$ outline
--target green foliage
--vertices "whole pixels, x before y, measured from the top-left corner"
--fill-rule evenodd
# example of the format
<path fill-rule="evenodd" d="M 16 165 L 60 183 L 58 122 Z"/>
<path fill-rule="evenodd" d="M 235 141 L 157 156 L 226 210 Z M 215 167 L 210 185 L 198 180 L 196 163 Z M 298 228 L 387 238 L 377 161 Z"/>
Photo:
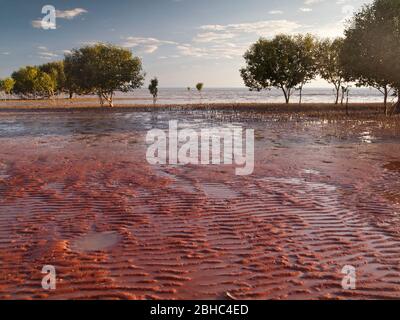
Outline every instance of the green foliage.
<path fill-rule="evenodd" d="M 333 40 L 327 39 L 319 42 L 316 53 L 317 59 L 317 66 L 319 75 L 325 80 L 329 83 L 333 84 L 335 88 L 336 92 L 336 98 L 335 103 L 338 104 L 341 87 L 345 84 L 346 80 L 346 75 L 341 64 L 340 57 L 344 41 L 341 37 Z"/>
<path fill-rule="evenodd" d="M 198 83 L 196 84 L 196 88 L 201 94 L 202 89 L 203 91 L 204 85 L 203 83 L 202 83 Z"/>
<path fill-rule="evenodd" d="M 197 89 L 200 95 L 200 104 L 202 101 L 202 97 L 203 99 L 202 95 L 202 91 L 204 87 L 204 84 L 202 83 L 197 83 L 196 85 L 196 89 Z"/>
<path fill-rule="evenodd" d="M 346 38 L 344 42 L 341 57 L 342 64 L 348 78 L 353 81 L 357 81 L 359 86 L 370 86 L 376 88 L 384 94 L 385 104 L 391 87 L 400 88 L 400 64 L 398 58 L 400 54 L 400 2 L 397 0 L 376 0 L 373 4 L 365 6 L 355 15 L 345 32 Z"/>
<path fill-rule="evenodd" d="M 153 97 L 153 101 L 155 105 L 158 95 L 158 85 L 159 83 L 157 78 L 155 78 L 150 81 L 150 84 L 148 88 L 150 93 Z"/>
<path fill-rule="evenodd" d="M 204 84 L 202 83 L 197 83 L 196 86 L 196 88 L 200 95 L 200 104 L 202 101 L 202 91 L 204 87 Z M 189 91 L 190 93 L 190 90 Z"/>
<path fill-rule="evenodd" d="M 380 38 L 379 42 L 381 46 L 376 54 L 378 55 L 378 59 L 381 59 L 384 66 L 385 77 L 398 92 L 400 88 L 400 63 L 399 59 L 400 53 L 400 1 L 396 0 L 375 0 L 373 7 L 373 13 L 375 17 L 374 22 L 374 28 L 369 32 L 373 32 L 373 40 Z"/>
<path fill-rule="evenodd" d="M 298 35 L 293 38 L 296 43 L 298 48 L 298 59 L 299 57 L 298 66 L 298 71 L 301 81 L 298 87 L 300 94 L 300 104 L 302 101 L 302 93 L 304 85 L 316 78 L 318 69 L 317 68 L 317 41 L 315 37 L 309 34 L 305 35 Z"/>
<path fill-rule="evenodd" d="M 127 92 L 139 88 L 143 85 L 144 77 L 141 60 L 133 55 L 129 50 L 108 44 L 98 44 L 73 50 L 71 54 L 66 55 L 64 65 L 67 82 L 75 87 L 80 93 L 91 94 L 98 94 L 101 105 L 103 105 L 106 100 L 112 108 L 113 104 L 113 97 L 115 91 Z"/>
<path fill-rule="evenodd" d="M 294 41 L 295 41 L 298 48 L 298 72 L 303 85 L 312 80 L 316 78 L 317 72 L 317 63 L 316 59 L 317 59 L 316 55 L 317 51 L 317 41 L 315 37 L 309 34 L 304 36 L 302 35 L 298 35 L 294 37 Z"/>
<path fill-rule="evenodd" d="M 12 74 L 12 77 L 15 82 L 13 90 L 14 93 L 24 98 L 48 98 L 54 95 L 57 85 L 56 80 L 47 73 L 43 72 L 37 67 L 28 66 L 17 71 Z"/>
<path fill-rule="evenodd" d="M 7 79 L 0 80 L 0 91 L 4 92 L 6 95 L 10 95 L 13 91 L 13 90 L 15 83 L 14 79 L 10 78 L 5 78 Z"/>
<path fill-rule="evenodd" d="M 55 90 L 57 94 L 60 94 L 68 91 L 66 88 L 66 78 L 64 70 L 64 62 L 62 61 L 58 61 L 56 62 L 52 62 L 42 65 L 38 67 L 40 71 L 47 73 L 53 80 L 56 84 L 56 88 Z"/>
<path fill-rule="evenodd" d="M 241 70 L 241 74 L 246 86 L 252 90 L 258 90 L 267 89 L 274 87 L 282 90 L 284 94 L 286 102 L 289 103 L 291 95 L 297 86 L 301 87 L 306 83 L 314 78 L 316 73 L 315 60 L 315 40 L 311 35 L 301 36 L 278 35 L 273 40 L 261 39 L 249 49 L 244 56 L 247 66 Z"/>

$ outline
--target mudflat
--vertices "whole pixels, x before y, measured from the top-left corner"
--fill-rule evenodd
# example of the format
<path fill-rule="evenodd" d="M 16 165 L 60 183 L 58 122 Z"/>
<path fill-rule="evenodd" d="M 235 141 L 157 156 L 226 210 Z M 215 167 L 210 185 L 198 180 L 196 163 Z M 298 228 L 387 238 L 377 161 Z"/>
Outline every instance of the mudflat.
<path fill-rule="evenodd" d="M 109 112 L 98 112 L 93 110 L 48 112 L 7 110 L 0 113 L 0 299 L 230 299 L 297 299 L 310 298 L 345 299 L 400 298 L 400 256 L 400 165 L 399 122 L 397 118 L 373 117 L 382 110 L 374 105 L 364 117 L 360 106 L 352 106 L 349 118 L 340 112 L 322 117 L 319 110 L 289 115 L 289 111 L 235 110 L 230 108 L 160 110 L 150 112 L 115 109 Z M 234 174 L 234 168 L 229 166 L 150 166 L 146 160 L 146 132 L 153 128 L 166 128 L 171 118 L 188 128 L 196 129 L 233 123 L 255 130 L 255 167 L 253 175 L 241 177 Z M 57 290 L 49 292 L 41 288 L 43 265 L 54 265 L 57 270 Z M 357 290 L 342 289 L 342 268 L 348 264 L 357 269 Z"/>

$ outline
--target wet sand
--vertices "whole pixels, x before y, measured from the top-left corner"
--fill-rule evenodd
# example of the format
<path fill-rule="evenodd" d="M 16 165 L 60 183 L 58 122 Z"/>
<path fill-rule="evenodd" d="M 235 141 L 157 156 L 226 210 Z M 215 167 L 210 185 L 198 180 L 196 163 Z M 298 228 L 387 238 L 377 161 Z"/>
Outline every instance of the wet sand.
<path fill-rule="evenodd" d="M 331 121 L 305 117 L 281 120 L 270 114 L 214 111 L 170 112 L 116 112 L 0 113 L 0 299 L 232 299 L 360 299 L 400 298 L 400 161 L 399 127 L 397 119 L 384 121 L 346 119 Z M 234 168 L 227 166 L 150 166 L 145 159 L 146 146 L 144 141 L 147 130 L 156 127 L 166 128 L 170 119 L 178 119 L 184 126 L 196 129 L 233 122 L 256 130 L 256 164 L 254 174 L 246 177 L 234 176 Z M 57 290 L 50 292 L 41 289 L 41 270 L 44 265 L 55 265 L 57 272 Z M 343 290 L 341 269 L 346 265 L 357 267 L 357 290 Z"/>

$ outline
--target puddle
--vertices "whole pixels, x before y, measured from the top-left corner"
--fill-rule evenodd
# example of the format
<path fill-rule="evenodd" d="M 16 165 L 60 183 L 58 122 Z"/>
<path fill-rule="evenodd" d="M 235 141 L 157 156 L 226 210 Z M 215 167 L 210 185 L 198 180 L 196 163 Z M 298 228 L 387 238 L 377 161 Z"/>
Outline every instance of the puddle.
<path fill-rule="evenodd" d="M 320 175 L 321 173 L 321 172 L 316 170 L 310 169 L 305 169 L 304 168 L 303 173 L 313 175 Z"/>
<path fill-rule="evenodd" d="M 233 190 L 226 186 L 222 184 L 203 184 L 202 188 L 208 197 L 213 199 L 220 200 L 226 200 L 236 198 L 240 195 Z"/>
<path fill-rule="evenodd" d="M 116 245 L 121 239 L 120 235 L 115 232 L 105 232 L 103 233 L 95 233 L 89 234 L 77 240 L 73 243 L 72 248 L 77 251 L 85 252 L 96 251 L 100 251 L 109 249 Z"/>
<path fill-rule="evenodd" d="M 311 191 L 318 190 L 316 191 L 325 190 L 331 192 L 333 192 L 337 190 L 336 186 L 320 182 L 313 182 L 307 181 L 303 179 L 297 178 L 282 178 L 269 177 L 265 178 L 262 178 L 257 180 L 263 182 L 280 184 L 285 185 L 289 185 L 299 187 L 304 189 L 307 191 Z M 287 186 L 285 186 L 286 190 Z"/>
<path fill-rule="evenodd" d="M 376 140 L 374 136 L 372 136 L 370 132 L 364 132 L 362 133 L 360 138 L 362 142 L 367 144 L 371 144 Z"/>

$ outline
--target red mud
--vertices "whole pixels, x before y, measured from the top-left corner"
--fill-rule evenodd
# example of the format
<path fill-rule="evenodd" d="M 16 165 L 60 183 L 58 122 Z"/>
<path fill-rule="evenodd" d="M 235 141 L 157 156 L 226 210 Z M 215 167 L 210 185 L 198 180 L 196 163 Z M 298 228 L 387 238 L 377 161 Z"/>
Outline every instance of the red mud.
<path fill-rule="evenodd" d="M 400 212 L 399 181 L 400 173 L 399 144 L 394 141 L 377 142 L 370 126 L 381 128 L 374 124 L 353 124 L 351 132 L 343 137 L 344 125 L 288 122 L 280 124 L 256 123 L 256 167 L 253 176 L 237 177 L 230 167 L 152 167 L 145 162 L 144 131 L 118 132 L 95 136 L 82 134 L 2 137 L 0 163 L 0 299 L 226 299 L 231 296 L 240 299 L 353 299 L 400 298 Z M 57 272 L 57 289 L 51 293 L 41 289 L 41 270 L 44 265 L 55 265 Z M 346 264 L 357 267 L 357 291 L 344 291 L 341 286 L 342 277 L 341 270 Z M 377 133 L 386 134 L 380 128 Z"/>

